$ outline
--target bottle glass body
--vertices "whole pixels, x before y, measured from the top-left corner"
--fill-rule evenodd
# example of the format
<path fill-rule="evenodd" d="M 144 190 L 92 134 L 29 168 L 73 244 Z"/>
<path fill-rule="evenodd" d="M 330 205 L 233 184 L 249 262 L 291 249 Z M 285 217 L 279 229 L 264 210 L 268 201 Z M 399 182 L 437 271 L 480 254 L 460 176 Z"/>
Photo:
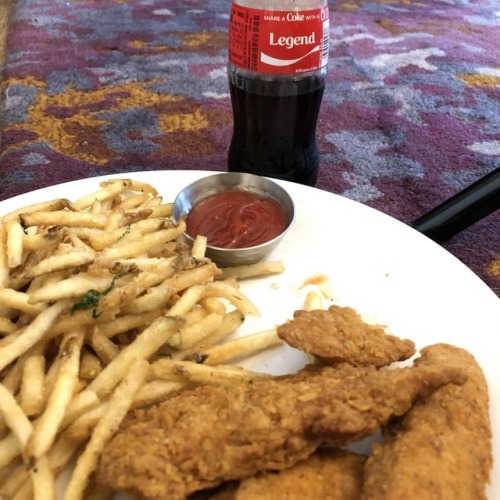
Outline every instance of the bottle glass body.
<path fill-rule="evenodd" d="M 312 51 L 306 45 L 302 51 L 317 52 L 309 57 L 321 59 L 311 71 L 301 69 L 297 70 L 276 58 L 263 70 L 255 71 L 234 63 L 231 56 L 228 65 L 228 77 L 233 113 L 234 128 L 228 155 L 228 171 L 247 172 L 311 185 L 315 184 L 319 168 L 319 153 L 316 137 L 316 127 L 327 76 L 328 39 L 328 19 L 322 23 L 323 32 L 314 41 Z M 320 8 L 327 9 L 327 2 L 310 0 L 279 2 L 279 6 L 273 6 L 271 2 L 247 1 L 243 7 L 262 9 L 266 12 L 276 11 L 275 19 L 280 17 L 280 12 L 319 12 Z M 280 36 L 272 32 L 265 35 L 276 45 L 293 44 L 294 40 L 311 41 L 305 36 Z M 277 71 L 273 72 L 272 64 L 276 64 Z M 237 0 L 237 4 L 242 4 L 244 0 Z M 269 56 L 260 56 L 261 60 Z"/>

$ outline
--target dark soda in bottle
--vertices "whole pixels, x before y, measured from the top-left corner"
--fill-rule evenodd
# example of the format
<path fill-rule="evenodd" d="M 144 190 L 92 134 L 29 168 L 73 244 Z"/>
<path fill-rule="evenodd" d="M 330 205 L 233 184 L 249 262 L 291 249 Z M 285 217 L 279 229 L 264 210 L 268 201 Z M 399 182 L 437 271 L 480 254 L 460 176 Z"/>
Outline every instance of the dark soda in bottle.
<path fill-rule="evenodd" d="M 329 44 L 328 2 L 321 0 L 278 0 L 274 2 L 258 0 L 233 0 L 230 24 L 228 77 L 233 113 L 234 128 L 228 156 L 228 171 L 247 172 L 311 185 L 315 184 L 319 168 L 319 154 L 316 138 L 316 126 L 326 80 Z"/>

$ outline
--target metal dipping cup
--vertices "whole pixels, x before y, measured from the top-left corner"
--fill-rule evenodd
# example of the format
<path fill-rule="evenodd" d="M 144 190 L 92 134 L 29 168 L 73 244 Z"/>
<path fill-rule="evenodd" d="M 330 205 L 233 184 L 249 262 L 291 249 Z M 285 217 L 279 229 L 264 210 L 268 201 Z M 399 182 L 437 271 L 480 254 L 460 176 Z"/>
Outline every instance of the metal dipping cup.
<path fill-rule="evenodd" d="M 280 235 L 264 243 L 255 246 L 244 248 L 227 248 L 208 246 L 205 255 L 221 267 L 228 267 L 252 264 L 261 260 L 276 248 L 292 224 L 295 216 L 294 202 L 286 190 L 275 182 L 267 178 L 247 173 L 219 173 L 202 178 L 186 186 L 175 198 L 173 208 L 173 216 L 176 221 L 189 213 L 192 207 L 208 196 L 225 191 L 248 191 L 263 197 L 270 198 L 279 203 L 284 210 L 286 219 L 286 227 Z M 194 240 L 189 234 L 184 233 L 185 240 L 192 246 Z"/>

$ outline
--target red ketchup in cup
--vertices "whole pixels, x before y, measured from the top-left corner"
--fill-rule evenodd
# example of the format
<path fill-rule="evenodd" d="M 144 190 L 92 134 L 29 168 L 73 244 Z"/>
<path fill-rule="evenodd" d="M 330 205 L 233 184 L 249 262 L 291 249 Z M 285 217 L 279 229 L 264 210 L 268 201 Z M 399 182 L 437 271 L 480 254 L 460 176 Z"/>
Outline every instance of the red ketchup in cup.
<path fill-rule="evenodd" d="M 208 245 L 223 248 L 246 248 L 262 244 L 275 238 L 285 230 L 287 224 L 285 212 L 278 202 L 270 198 L 260 196 L 251 192 L 234 190 L 221 192 L 208 196 L 195 205 L 190 211 L 186 219 L 187 233 L 194 238 L 198 235 L 206 236 Z"/>

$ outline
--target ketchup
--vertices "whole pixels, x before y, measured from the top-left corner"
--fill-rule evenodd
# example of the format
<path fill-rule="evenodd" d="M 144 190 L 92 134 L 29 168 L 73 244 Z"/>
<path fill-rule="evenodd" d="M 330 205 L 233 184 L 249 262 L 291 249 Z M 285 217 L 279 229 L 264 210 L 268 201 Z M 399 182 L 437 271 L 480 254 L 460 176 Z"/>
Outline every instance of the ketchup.
<path fill-rule="evenodd" d="M 274 238 L 283 232 L 286 227 L 286 216 L 284 210 L 275 200 L 257 195 L 246 191 L 224 191 L 207 197 L 194 206 L 189 213 L 186 220 L 187 232 L 192 238 L 202 234 L 207 237 L 208 245 L 225 248 L 246 248 L 264 243 Z"/>

